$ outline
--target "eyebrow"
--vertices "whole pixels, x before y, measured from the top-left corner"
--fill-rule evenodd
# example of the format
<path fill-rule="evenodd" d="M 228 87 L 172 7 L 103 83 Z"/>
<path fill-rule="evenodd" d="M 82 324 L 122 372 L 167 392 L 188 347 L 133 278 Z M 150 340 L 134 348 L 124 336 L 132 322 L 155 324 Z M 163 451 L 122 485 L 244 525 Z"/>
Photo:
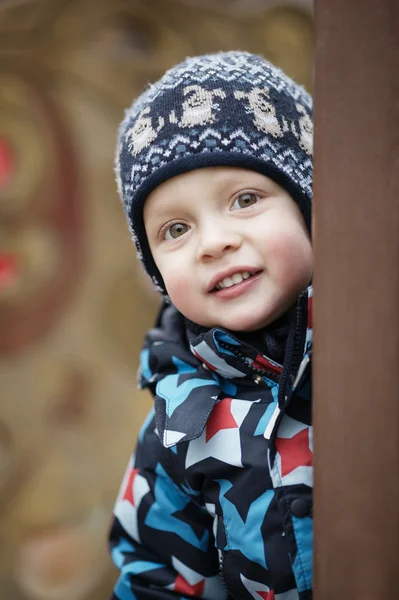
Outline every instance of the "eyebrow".
<path fill-rule="evenodd" d="M 149 219 L 152 220 L 157 219 L 162 220 L 172 213 L 173 213 L 177 210 L 179 210 L 175 203 L 168 202 L 166 206 L 163 204 L 157 206 L 151 210 L 151 214 L 149 215 Z"/>
<path fill-rule="evenodd" d="M 157 206 L 152 208 L 150 212 L 144 222 L 146 229 L 148 228 L 147 234 L 151 233 L 152 234 L 159 230 L 160 226 L 162 226 L 170 219 L 176 217 L 176 212 L 179 209 L 169 202 L 166 207 L 163 201 Z"/>
<path fill-rule="evenodd" d="M 240 185 L 248 184 L 247 180 L 251 179 L 252 174 L 242 173 L 235 173 L 233 177 L 230 173 L 223 173 L 218 174 L 216 178 L 216 183 L 219 187 L 223 187 L 228 184 L 231 188 Z"/>

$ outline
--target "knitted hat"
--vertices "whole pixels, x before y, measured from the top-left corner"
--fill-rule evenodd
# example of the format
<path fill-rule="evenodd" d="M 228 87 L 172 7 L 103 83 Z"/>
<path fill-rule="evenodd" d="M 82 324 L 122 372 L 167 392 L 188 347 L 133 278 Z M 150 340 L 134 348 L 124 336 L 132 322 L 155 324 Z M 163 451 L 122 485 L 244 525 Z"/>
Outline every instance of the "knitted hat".
<path fill-rule="evenodd" d="M 144 92 L 127 111 L 120 128 L 116 159 L 116 172 L 118 188 L 138 255 L 159 291 L 165 292 L 164 283 L 151 254 L 143 221 L 143 208 L 146 197 L 161 183 L 177 175 L 202 167 L 227 166 L 251 169 L 271 178 L 287 190 L 298 204 L 310 233 L 311 225 L 312 170 L 312 100 L 308 93 L 279 70 L 261 57 L 244 52 L 233 51 L 189 58 L 165 73 L 163 77 Z"/>

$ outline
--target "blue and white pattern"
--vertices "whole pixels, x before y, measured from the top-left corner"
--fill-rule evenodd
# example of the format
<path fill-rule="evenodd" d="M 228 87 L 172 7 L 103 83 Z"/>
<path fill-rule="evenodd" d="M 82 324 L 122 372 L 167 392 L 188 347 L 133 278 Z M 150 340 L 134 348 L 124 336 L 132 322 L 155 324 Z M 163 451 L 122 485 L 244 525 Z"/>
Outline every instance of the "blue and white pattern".
<path fill-rule="evenodd" d="M 294 387 L 282 385 L 286 365 L 279 365 L 227 332 L 217 328 L 201 333 L 195 340 L 176 335 L 177 331 L 184 332 L 183 319 L 172 305 L 166 308 L 156 329 L 148 336 L 142 356 L 141 385 L 152 390 L 155 402 L 155 411 L 143 427 L 135 455 L 128 467 L 116 505 L 110 537 L 113 559 L 121 573 L 112 598 L 120 600 L 179 600 L 193 597 L 211 600 L 312 600 L 312 512 L 311 508 L 313 451 L 311 413 L 311 288 L 297 301 L 302 313 L 291 343 L 297 345 L 301 339 L 301 354 L 293 376 L 300 372 Z M 253 362 L 264 370 L 264 376 L 253 378 Z M 231 352 L 227 351 L 226 340 L 230 341 Z M 217 345 L 222 339 L 224 343 L 223 349 Z"/>

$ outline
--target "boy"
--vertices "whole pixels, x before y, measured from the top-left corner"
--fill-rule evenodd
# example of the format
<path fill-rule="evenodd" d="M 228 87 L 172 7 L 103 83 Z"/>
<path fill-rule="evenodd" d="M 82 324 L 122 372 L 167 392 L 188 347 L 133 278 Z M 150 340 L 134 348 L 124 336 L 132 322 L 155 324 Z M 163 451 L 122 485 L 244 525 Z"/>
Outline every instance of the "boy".
<path fill-rule="evenodd" d="M 148 333 L 141 356 L 140 383 L 154 394 L 155 409 L 141 430 L 136 454 L 127 470 L 115 508 L 115 515 L 110 535 L 113 560 L 121 572 L 113 597 L 121 600 L 174 599 L 194 596 L 208 599 L 309 600 L 312 596 L 312 521 L 311 517 L 312 447 L 310 391 L 312 247 L 310 242 L 312 166 L 312 111 L 310 95 L 262 58 L 241 51 L 190 58 L 169 71 L 134 103 L 121 126 L 116 167 L 119 190 L 140 259 L 166 299 L 155 329 Z"/>

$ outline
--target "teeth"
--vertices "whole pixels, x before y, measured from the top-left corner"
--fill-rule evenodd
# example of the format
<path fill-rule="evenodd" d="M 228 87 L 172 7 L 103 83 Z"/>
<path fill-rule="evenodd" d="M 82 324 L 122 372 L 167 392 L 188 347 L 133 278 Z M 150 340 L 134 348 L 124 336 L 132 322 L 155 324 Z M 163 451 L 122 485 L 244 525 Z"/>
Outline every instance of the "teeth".
<path fill-rule="evenodd" d="M 227 277 L 222 280 L 223 287 L 226 288 L 233 286 L 234 283 L 232 278 Z"/>
<path fill-rule="evenodd" d="M 216 289 L 219 290 L 231 287 L 232 286 L 240 283 L 244 280 L 249 278 L 251 276 L 249 272 L 244 272 L 240 273 L 236 273 L 231 277 L 227 277 L 225 278 L 216 285 Z"/>

